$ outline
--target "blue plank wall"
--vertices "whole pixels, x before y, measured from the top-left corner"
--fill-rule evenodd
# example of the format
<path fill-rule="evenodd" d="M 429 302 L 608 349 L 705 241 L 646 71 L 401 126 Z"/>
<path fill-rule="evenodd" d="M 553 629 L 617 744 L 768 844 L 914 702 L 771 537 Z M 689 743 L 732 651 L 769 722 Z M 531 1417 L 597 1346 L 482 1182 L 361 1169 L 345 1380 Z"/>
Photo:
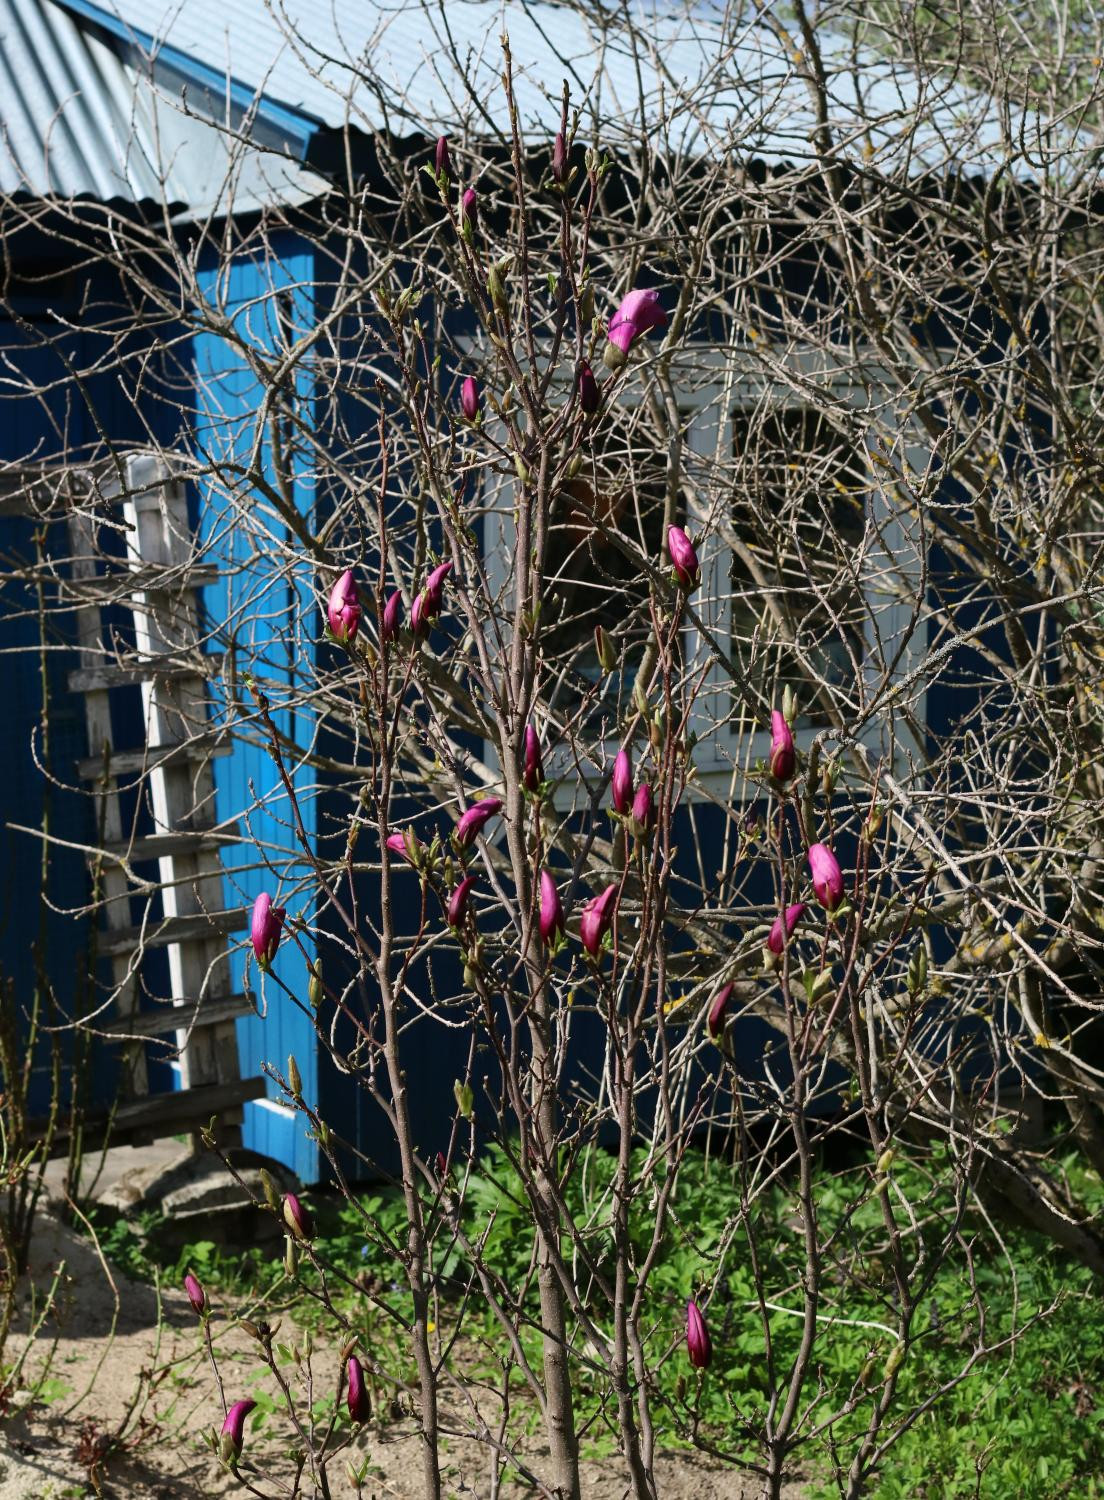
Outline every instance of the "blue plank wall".
<path fill-rule="evenodd" d="M 206 556 L 229 570 L 219 583 L 204 590 L 204 613 L 210 648 L 230 651 L 240 702 L 252 706 L 243 678 L 251 671 L 268 694 L 279 730 L 306 746 L 314 728 L 311 711 L 282 706 L 319 634 L 309 566 L 290 584 L 273 555 L 271 538 L 288 536 L 287 528 L 262 495 L 231 507 L 224 486 L 216 479 L 198 485 L 199 526 Z M 227 903 L 249 904 L 264 889 L 293 916 L 309 917 L 309 874 L 292 834 L 291 808 L 273 760 L 251 728 L 246 741 L 238 737 L 232 756 L 214 762 L 218 819 L 237 817 L 249 840 L 224 852 Z M 309 327 L 314 315 L 313 254 L 289 232 L 270 237 L 266 256 L 242 256 L 226 267 L 201 269 L 201 290 L 231 321 L 237 337 L 267 355 Z M 214 465 L 246 463 L 255 445 L 263 392 L 242 351 L 218 333 L 199 328 L 194 337 L 197 454 Z M 237 1022 L 242 1074 L 258 1074 L 266 1061 L 285 1072 L 288 1053 L 296 1055 L 307 1102 L 317 1102 L 317 1045 L 311 1023 L 280 988 L 249 963 L 249 979 L 264 1014 Z M 244 1145 L 291 1167 L 305 1183 L 318 1180 L 318 1148 L 307 1137 L 302 1117 L 278 1102 L 279 1091 L 270 1079 L 267 1099 L 245 1105 Z M 307 961 L 285 931 L 275 971 L 305 1006 L 307 997 Z M 293 462 L 293 500 L 301 515 L 312 516 L 315 489 L 299 452 Z M 316 833 L 311 774 L 288 761 L 309 837 Z M 247 952 L 243 943 L 231 958 L 234 993 L 242 992 Z M 297 376 L 301 411 L 310 412 L 309 370 Z M 271 433 L 262 433 L 262 464 L 267 478 L 272 475 Z"/>
<path fill-rule="evenodd" d="M 49 789 L 42 772 L 40 654 L 34 589 L 19 576 L 19 568 L 35 566 L 34 523 L 19 517 L 0 517 L 0 644 L 4 665 L 5 714 L 0 729 L 0 975 L 12 984 L 16 1026 L 25 1034 L 36 990 L 36 945 L 50 997 L 42 999 L 41 1022 L 53 1029 L 64 1078 L 78 1041 L 66 1022 L 102 1003 L 106 992 L 89 976 L 90 923 L 68 914 L 86 907 L 89 897 L 89 871 L 78 847 L 52 847 L 45 871 L 41 841 L 16 827 L 38 829 L 47 813 L 52 835 L 78 846 L 96 841 L 95 805 L 76 775 L 76 761 L 87 753 L 83 700 L 67 688 L 68 673 L 78 666 L 73 616 L 58 611 L 55 591 L 48 591 L 49 622 L 46 658 L 50 700 Z M 117 286 L 101 268 L 76 267 L 58 258 L 57 247 L 28 229 L 12 237 L 7 293 L 0 319 L 0 462 L 16 465 L 83 457 L 101 429 L 118 435 L 122 447 L 145 436 L 135 409 L 136 380 L 124 378 L 106 358 L 100 373 L 90 373 L 109 341 L 80 326 L 82 298 L 98 308 L 117 294 Z M 92 1043 L 92 1065 L 82 1070 L 83 1103 L 93 1107 L 111 1104 L 117 1075 L 115 1049 Z M 40 1035 L 31 1084 L 29 1113 L 42 1116 L 50 1106 L 50 1038 Z M 44 528 L 44 549 L 57 560 L 69 554 L 66 524 L 61 519 Z M 87 372 L 79 391 L 68 376 L 73 367 Z M 108 979 L 103 963 L 96 978 Z"/>

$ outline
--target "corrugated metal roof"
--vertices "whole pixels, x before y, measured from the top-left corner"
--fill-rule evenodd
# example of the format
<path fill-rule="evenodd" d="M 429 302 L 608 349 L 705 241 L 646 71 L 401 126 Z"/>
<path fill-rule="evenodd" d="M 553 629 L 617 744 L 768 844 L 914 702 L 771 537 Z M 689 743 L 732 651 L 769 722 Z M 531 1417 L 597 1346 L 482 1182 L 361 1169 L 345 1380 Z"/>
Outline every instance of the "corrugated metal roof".
<path fill-rule="evenodd" d="M 622 116 L 624 137 L 661 136 L 669 147 L 698 152 L 724 149 L 774 162 L 808 159 L 814 118 L 795 39 L 791 47 L 755 18 L 740 27 L 719 20 L 716 6 L 664 0 L 626 0 L 622 5 L 561 5 L 552 0 L 231 0 L 60 0 L 71 9 L 96 17 L 145 48 L 167 45 L 216 78 L 334 130 L 348 123 L 368 131 L 506 130 L 500 35 L 508 31 L 515 63 L 518 112 L 526 134 L 546 138 L 555 127 L 564 78 L 585 115 L 603 120 L 602 143 L 617 146 L 615 119 Z M 875 163 L 889 164 L 905 149 L 914 164 L 992 166 L 1005 156 L 993 101 L 929 77 L 922 84 L 908 68 L 868 53 L 856 63 L 843 39 L 827 37 L 831 126 L 842 153 L 875 150 Z M 1013 122 L 1030 152 L 1038 121 Z M 907 130 L 917 109 L 925 122 L 918 139 Z"/>
<path fill-rule="evenodd" d="M 295 202 L 317 194 L 325 184 L 298 165 L 262 151 L 236 152 L 232 162 L 225 136 L 211 124 L 175 106 L 153 86 L 148 75 L 119 42 L 91 30 L 51 0 L 0 0 L 0 193 L 34 197 L 176 204 L 187 216 L 205 213 L 232 196 L 238 211 L 267 202 Z"/>
<path fill-rule="evenodd" d="M 0 192 L 32 195 L 137 200 L 158 198 L 161 188 L 147 158 L 147 150 L 132 118 L 134 87 L 120 59 L 111 48 L 78 26 L 67 12 L 41 0 L 0 0 Z"/>

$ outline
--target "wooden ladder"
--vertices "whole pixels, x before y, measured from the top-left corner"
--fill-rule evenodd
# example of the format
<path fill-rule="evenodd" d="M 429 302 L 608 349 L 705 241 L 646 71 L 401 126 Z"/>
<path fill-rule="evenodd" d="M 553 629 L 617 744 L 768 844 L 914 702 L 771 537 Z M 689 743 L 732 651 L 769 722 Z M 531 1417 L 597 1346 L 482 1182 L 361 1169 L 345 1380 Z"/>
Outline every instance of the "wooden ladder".
<path fill-rule="evenodd" d="M 216 823 L 213 757 L 230 754 L 231 745 L 209 722 L 208 681 L 220 658 L 201 654 L 196 590 L 218 573 L 195 563 L 185 490 L 159 455 L 138 452 L 98 468 L 91 477 L 95 504 L 69 508 L 70 578 L 81 664 L 69 677 L 69 688 L 83 697 L 89 753 L 77 772 L 95 791 L 103 856 L 95 857 L 105 926 L 98 940 L 98 955 L 110 961 L 115 1009 L 103 1030 L 117 1037 L 123 1061 L 120 1098 L 110 1115 L 84 1119 L 85 1146 L 103 1138 L 135 1144 L 205 1126 L 216 1116 L 219 1141 L 228 1147 L 239 1145 L 243 1103 L 265 1094 L 263 1078 L 241 1078 L 234 1018 L 254 1012 L 249 997 L 232 994 L 227 936 L 248 926 L 246 910 L 225 907 L 220 849 L 239 838 L 238 825 Z M 145 744 L 117 749 L 112 739 L 112 690 L 135 683 L 141 688 Z M 146 1040 L 175 1034 L 181 1085 L 175 1092 L 150 1094 Z M 154 826 L 152 833 L 128 838 L 121 822 L 120 780 L 141 780 Z M 141 960 L 148 949 L 167 947 L 170 995 L 141 1008 Z M 131 906 L 141 887 L 133 885 L 127 867 L 144 860 L 158 862 L 161 915 L 152 914 L 147 894 L 143 919 L 135 923 Z M 94 512 L 108 506 L 125 529 L 127 557 L 115 564 L 99 545 L 100 522 Z M 120 649 L 112 640 L 105 609 L 122 604 L 134 618 L 134 648 Z M 63 1135 L 53 1149 L 68 1149 Z"/>

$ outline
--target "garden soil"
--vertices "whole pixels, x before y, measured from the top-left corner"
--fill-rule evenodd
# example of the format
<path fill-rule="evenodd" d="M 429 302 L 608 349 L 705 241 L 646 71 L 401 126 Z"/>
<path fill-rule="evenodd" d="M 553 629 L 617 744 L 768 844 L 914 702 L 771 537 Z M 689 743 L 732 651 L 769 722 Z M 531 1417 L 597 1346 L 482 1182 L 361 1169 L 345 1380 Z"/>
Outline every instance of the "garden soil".
<path fill-rule="evenodd" d="M 28 1352 L 23 1383 L 30 1386 L 49 1364 L 39 1402 L 5 1412 L 0 1430 L 0 1500 L 81 1500 L 96 1493 L 88 1477 L 93 1465 L 105 1500 L 194 1500 L 248 1493 L 216 1464 L 203 1440 L 221 1411 L 192 1310 L 181 1292 L 132 1282 L 101 1262 L 90 1243 L 48 1218 L 34 1238 L 29 1285 L 38 1300 L 62 1266 L 57 1311 L 43 1325 Z M 362 1493 L 366 1500 L 416 1500 L 422 1494 L 419 1443 L 408 1418 L 378 1429 L 369 1424 L 357 1449 L 372 1462 Z M 656 1463 L 660 1500 L 752 1500 L 759 1488 L 750 1477 L 719 1470 L 695 1455 L 673 1454 Z M 254 1346 L 244 1332 L 216 1319 L 213 1325 L 229 1400 L 248 1392 L 261 1373 Z M 484 1456 L 476 1443 L 453 1439 L 447 1449 L 444 1493 L 452 1500 L 479 1500 L 489 1492 Z M 583 1500 L 624 1500 L 623 1468 L 613 1459 L 585 1462 Z M 278 1415 L 260 1433 L 247 1430 L 247 1453 L 263 1474 L 266 1458 L 275 1472 L 283 1470 Z M 9 1360 L 25 1348 L 32 1297 L 28 1292 L 8 1353 Z M 355 1494 L 340 1462 L 330 1477 L 334 1500 Z M 502 1499 L 535 1493 L 521 1484 L 503 1486 Z M 805 1488 L 796 1484 L 785 1489 L 786 1500 L 800 1500 Z M 104 1445 L 121 1432 L 122 1450 L 104 1453 Z M 539 1470 L 541 1453 L 536 1446 L 524 1456 Z M 258 1314 L 277 1321 L 279 1308 Z"/>

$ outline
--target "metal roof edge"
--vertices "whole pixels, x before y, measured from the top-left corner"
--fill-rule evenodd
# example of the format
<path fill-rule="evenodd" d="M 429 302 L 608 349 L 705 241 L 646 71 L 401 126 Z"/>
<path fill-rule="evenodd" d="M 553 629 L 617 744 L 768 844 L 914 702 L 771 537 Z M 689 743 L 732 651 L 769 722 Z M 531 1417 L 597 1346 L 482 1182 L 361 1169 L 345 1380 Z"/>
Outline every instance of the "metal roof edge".
<path fill-rule="evenodd" d="M 139 47 L 152 59 L 160 62 L 200 88 L 223 94 L 228 86 L 233 104 L 291 138 L 300 160 L 305 160 L 315 134 L 324 127 L 324 122 L 304 112 L 273 100 L 215 68 L 199 61 L 181 49 L 129 24 L 116 14 L 91 0 L 54 0 L 63 10 L 90 22 L 130 45 Z"/>

